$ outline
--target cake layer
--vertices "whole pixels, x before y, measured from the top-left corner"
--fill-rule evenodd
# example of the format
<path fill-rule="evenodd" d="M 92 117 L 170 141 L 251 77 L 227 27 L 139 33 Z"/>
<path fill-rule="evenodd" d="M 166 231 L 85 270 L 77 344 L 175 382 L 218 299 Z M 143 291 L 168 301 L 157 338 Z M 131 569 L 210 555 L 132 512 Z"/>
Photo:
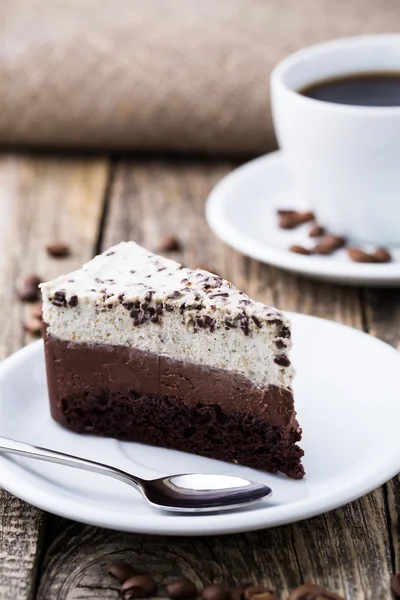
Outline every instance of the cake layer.
<path fill-rule="evenodd" d="M 227 281 L 206 271 L 182 268 L 180 264 L 150 253 L 133 242 L 119 244 L 93 259 L 79 270 L 42 285 L 43 301 L 43 314 L 49 333 L 62 340 L 130 347 L 180 360 L 222 369 L 228 369 L 249 379 L 258 387 L 274 386 L 291 388 L 293 372 L 288 356 L 291 346 L 290 323 L 283 313 L 249 298 Z"/>
<path fill-rule="evenodd" d="M 291 391 L 271 385 L 265 389 L 258 388 L 247 378 L 222 369 L 206 367 L 153 354 L 123 346 L 81 344 L 58 339 L 47 332 L 45 336 L 46 363 L 52 416 L 61 424 L 78 433 L 91 433 L 108 436 L 123 440 L 141 442 L 199 454 L 273 472 L 281 471 L 292 477 L 299 478 L 305 474 L 300 461 L 303 452 L 296 444 L 301 438 L 301 431 L 296 420 Z"/>

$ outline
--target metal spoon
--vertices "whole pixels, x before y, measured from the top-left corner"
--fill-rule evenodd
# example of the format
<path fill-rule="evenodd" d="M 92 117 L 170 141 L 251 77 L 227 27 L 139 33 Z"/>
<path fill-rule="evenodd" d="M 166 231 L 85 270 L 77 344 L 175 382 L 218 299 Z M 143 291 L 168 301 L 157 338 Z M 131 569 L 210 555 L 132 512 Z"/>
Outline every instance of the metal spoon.
<path fill-rule="evenodd" d="M 168 476 L 152 480 L 144 480 L 111 466 L 52 450 L 39 447 L 0 437 L 0 453 L 4 452 L 50 462 L 107 475 L 130 485 L 142 494 L 149 504 L 160 509 L 171 511 L 191 512 L 225 510 L 245 506 L 260 500 L 272 494 L 272 490 L 264 484 L 252 482 L 244 478 L 227 475 L 205 474 L 180 474 Z"/>

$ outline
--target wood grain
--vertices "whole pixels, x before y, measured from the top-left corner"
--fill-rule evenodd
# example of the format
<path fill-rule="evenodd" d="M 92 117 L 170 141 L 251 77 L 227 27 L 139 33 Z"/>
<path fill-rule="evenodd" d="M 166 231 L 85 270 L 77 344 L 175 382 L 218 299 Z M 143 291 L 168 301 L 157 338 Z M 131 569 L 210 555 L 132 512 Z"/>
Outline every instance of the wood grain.
<path fill-rule="evenodd" d="M 395 348 L 400 349 L 400 289 L 384 289 L 380 290 L 367 290 L 364 292 L 366 325 L 369 331 Z M 400 572 L 400 533 L 399 526 L 400 504 L 400 478 L 397 476 L 385 486 L 385 491 L 387 503 L 387 513 L 389 524 L 393 572 Z"/>
<path fill-rule="evenodd" d="M 118 586 L 106 573 L 106 566 L 114 560 L 126 560 L 157 575 L 165 583 L 170 577 L 185 575 L 193 578 L 199 586 L 209 582 L 223 580 L 230 584 L 255 581 L 272 586 L 282 598 L 286 598 L 288 590 L 305 581 L 317 582 L 341 593 L 351 600 L 377 600 L 388 598 L 389 575 L 393 567 L 393 551 L 390 541 L 389 528 L 398 548 L 398 537 L 394 524 L 397 520 L 399 501 L 399 488 L 389 487 L 390 494 L 391 526 L 388 526 L 387 495 L 383 488 L 343 508 L 298 524 L 259 532 L 233 536 L 202 538 L 165 538 L 123 534 L 80 525 L 56 519 L 52 526 L 53 542 L 46 556 L 38 596 L 38 600 L 118 598 Z M 204 220 L 204 201 L 211 188 L 232 166 L 225 163 L 211 164 L 122 161 L 116 166 L 103 239 L 104 248 L 125 239 L 132 239 L 157 252 L 163 234 L 176 234 L 182 242 L 182 250 L 169 255 L 190 267 L 203 266 L 224 276 L 255 298 L 281 307 L 332 319 L 361 329 L 366 326 L 365 298 L 359 290 L 308 281 L 255 262 L 229 249 L 213 236 Z M 392 344 L 399 344 L 399 328 L 378 327 L 377 307 L 381 306 L 379 292 L 375 302 L 375 317 L 371 326 L 374 332 L 389 337 Z M 386 308 L 394 318 L 399 311 L 392 306 L 395 299 L 388 298 Z M 161 585 L 158 597 L 166 596 Z M 381 312 L 380 321 L 389 323 Z"/>
<path fill-rule="evenodd" d="M 92 256 L 97 241 L 99 224 L 108 174 L 108 163 L 104 160 L 62 159 L 20 156 L 0 156 L 0 329 L 2 333 L 0 340 L 0 359 L 4 358 L 32 338 L 24 333 L 23 320 L 33 306 L 24 305 L 16 299 L 15 284 L 19 277 L 35 272 L 45 279 L 59 275 L 66 269 L 76 268 Z M 26 600 L 33 596 L 37 569 L 41 556 L 40 551 L 46 523 L 42 512 L 13 497 L 0 488 L 0 600 Z M 61 239 L 71 244 L 71 256 L 61 261 L 48 256 L 44 247 L 48 242 Z"/>

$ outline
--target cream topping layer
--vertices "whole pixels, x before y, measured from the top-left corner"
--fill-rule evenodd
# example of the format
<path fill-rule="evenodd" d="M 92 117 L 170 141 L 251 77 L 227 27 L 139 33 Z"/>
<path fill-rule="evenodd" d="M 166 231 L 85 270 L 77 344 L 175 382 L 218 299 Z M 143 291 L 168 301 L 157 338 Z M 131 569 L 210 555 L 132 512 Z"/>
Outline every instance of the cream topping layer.
<path fill-rule="evenodd" d="M 94 344 L 107 344 L 129 346 L 199 364 L 227 369 L 245 375 L 257 386 L 277 385 L 291 388 L 293 369 L 287 356 L 291 347 L 290 324 L 286 316 L 276 309 L 254 301 L 238 290 L 229 282 L 204 270 L 183 268 L 179 263 L 151 253 L 133 242 L 122 242 L 96 257 L 78 270 L 41 285 L 43 300 L 43 316 L 50 334 L 67 341 Z"/>

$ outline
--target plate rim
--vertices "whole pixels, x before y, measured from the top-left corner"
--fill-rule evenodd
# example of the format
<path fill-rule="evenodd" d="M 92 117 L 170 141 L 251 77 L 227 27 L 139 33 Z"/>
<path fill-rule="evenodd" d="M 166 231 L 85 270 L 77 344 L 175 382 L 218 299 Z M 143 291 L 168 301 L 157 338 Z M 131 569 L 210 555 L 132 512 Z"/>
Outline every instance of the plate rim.
<path fill-rule="evenodd" d="M 253 239 L 233 224 L 228 215 L 227 207 L 230 200 L 230 193 L 239 180 L 243 181 L 253 178 L 255 172 L 261 169 L 270 170 L 287 161 L 282 150 L 277 150 L 251 160 L 231 171 L 220 180 L 211 191 L 206 201 L 205 213 L 207 222 L 214 234 L 227 244 L 236 250 L 252 258 L 279 268 L 313 278 L 324 280 L 340 282 L 347 285 L 367 285 L 376 286 L 400 284 L 400 263 L 376 264 L 336 261 L 328 257 L 315 257 L 311 261 L 309 257 L 293 253 L 288 250 L 283 250 L 263 242 Z M 251 198 L 246 198 L 246 203 L 251 202 Z"/>
<path fill-rule="evenodd" d="M 131 522 L 125 523 L 123 512 L 118 522 L 118 511 L 114 511 L 110 517 L 111 508 L 91 505 L 82 515 L 76 509 L 79 504 L 78 498 L 71 502 L 67 500 L 60 501 L 60 492 L 55 494 L 47 494 L 46 489 L 40 485 L 40 477 L 34 484 L 17 471 L 24 472 L 24 467 L 6 455 L 0 457 L 0 464 L 5 465 L 0 472 L 0 484 L 7 490 L 23 500 L 41 509 L 69 519 L 95 526 L 117 530 L 146 534 L 187 536 L 206 535 L 223 535 L 269 528 L 301 521 L 343 506 L 379 487 L 400 472 L 400 439 L 391 441 L 394 451 L 390 458 L 374 466 L 372 479 L 363 472 L 360 485 L 356 488 L 353 482 L 345 487 L 345 494 L 332 495 L 326 490 L 319 494 L 317 501 L 304 498 L 286 506 L 291 506 L 291 516 L 287 512 L 271 521 L 265 523 L 265 514 L 262 510 L 259 518 L 251 519 L 252 512 L 247 511 L 230 513 L 231 518 L 220 524 L 222 514 L 194 516 L 188 517 L 193 521 L 194 527 L 187 524 L 188 516 L 165 516 L 165 524 L 162 528 L 153 526 L 148 520 L 145 524 L 138 523 L 133 527 Z M 371 342 L 380 346 L 400 360 L 400 353 L 390 345 L 360 330 L 327 319 L 286 311 L 292 320 L 297 318 L 322 322 L 328 326 L 345 330 L 357 336 L 365 336 Z M 19 362 L 38 356 L 39 352 L 43 355 L 43 340 L 38 340 L 19 350 L 3 361 L 0 365 L 0 379 Z"/>

